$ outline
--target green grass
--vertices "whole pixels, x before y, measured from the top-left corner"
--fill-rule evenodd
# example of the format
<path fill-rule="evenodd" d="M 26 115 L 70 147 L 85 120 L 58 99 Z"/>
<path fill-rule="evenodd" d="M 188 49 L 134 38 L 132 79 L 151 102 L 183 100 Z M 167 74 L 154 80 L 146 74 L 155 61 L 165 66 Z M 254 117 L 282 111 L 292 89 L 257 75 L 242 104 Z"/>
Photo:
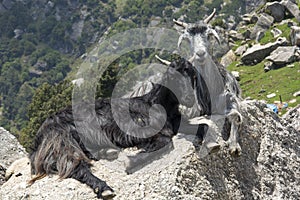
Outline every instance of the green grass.
<path fill-rule="evenodd" d="M 279 95 L 281 95 L 284 102 L 288 102 L 291 100 L 296 98 L 297 102 L 289 105 L 289 107 L 293 107 L 300 103 L 300 97 L 293 97 L 294 93 L 300 90 L 300 66 L 299 62 L 294 63 L 295 67 L 291 68 L 285 67 L 267 72 L 266 74 L 264 71 L 264 63 L 262 62 L 254 66 L 244 66 L 236 67 L 237 62 L 233 62 L 228 68 L 228 70 L 233 71 L 239 71 L 241 80 L 240 81 L 240 85 L 242 89 L 243 93 L 243 97 L 250 97 L 254 99 L 265 100 L 269 103 L 273 103 L 275 100 L 279 100 Z M 266 96 L 271 93 L 275 93 L 276 97 L 268 99 Z M 265 90 L 266 92 L 261 93 L 262 90 Z"/>
<path fill-rule="evenodd" d="M 289 28 L 287 24 L 284 24 L 280 25 L 275 25 L 271 28 L 265 32 L 265 35 L 260 41 L 261 44 L 266 44 L 270 42 L 274 42 L 278 39 L 276 38 L 274 38 L 272 32 L 271 34 L 271 29 L 276 28 L 282 31 L 282 34 L 278 37 L 284 37 L 288 39 L 289 39 L 290 35 L 290 33 L 291 29 Z"/>

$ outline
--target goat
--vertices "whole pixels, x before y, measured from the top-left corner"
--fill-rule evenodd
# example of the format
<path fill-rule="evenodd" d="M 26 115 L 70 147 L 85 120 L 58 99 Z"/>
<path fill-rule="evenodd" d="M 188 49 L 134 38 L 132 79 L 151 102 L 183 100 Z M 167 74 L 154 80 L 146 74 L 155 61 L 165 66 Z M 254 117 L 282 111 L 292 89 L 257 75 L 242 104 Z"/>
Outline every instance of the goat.
<path fill-rule="evenodd" d="M 198 87 L 196 90 L 198 102 L 201 102 L 198 108 L 203 114 L 208 115 L 213 119 L 216 116 L 225 116 L 225 120 L 223 128 L 223 133 L 228 134 L 230 128 L 229 139 L 226 138 L 230 153 L 239 155 L 242 151 L 238 142 L 238 131 L 242 122 L 242 115 L 240 114 L 241 90 L 236 80 L 231 73 L 226 70 L 224 66 L 213 60 L 208 51 L 210 43 L 209 42 L 208 37 L 212 35 L 220 44 L 220 39 L 216 31 L 208 25 L 209 21 L 214 17 L 216 10 L 214 9 L 213 13 L 205 19 L 196 23 L 187 23 L 178 21 L 174 19 L 174 23 L 184 28 L 184 31 L 179 38 L 178 43 L 178 48 L 180 49 L 183 40 L 186 38 L 190 45 L 190 56 L 189 60 L 197 70 L 197 78 L 200 79 L 200 75 L 202 76 L 208 88 L 208 91 L 203 91 L 203 87 Z M 203 129 L 201 135 L 198 131 L 197 135 L 199 139 L 199 144 L 202 144 L 203 139 L 205 132 Z M 203 93 L 210 95 L 210 101 L 203 100 Z M 204 107 L 205 101 L 208 106 Z M 195 116 L 190 116 L 190 118 L 197 117 Z M 210 110 L 206 108 L 210 106 Z"/>
<path fill-rule="evenodd" d="M 31 185 L 37 180 L 49 174 L 58 174 L 61 179 L 66 178 L 73 178 L 91 187 L 97 195 L 98 198 L 111 198 L 115 196 L 113 189 L 104 181 L 92 174 L 90 160 L 99 160 L 89 149 L 99 151 L 107 147 L 121 148 L 136 147 L 150 153 L 158 150 L 172 143 L 172 137 L 178 132 L 181 116 L 178 109 L 179 103 L 187 106 L 191 106 L 195 103 L 194 95 L 190 86 L 193 86 L 196 75 L 196 70 L 192 67 L 187 69 L 186 65 L 175 65 L 171 63 L 164 75 L 163 84 L 153 84 L 153 87 L 149 93 L 139 97 L 114 99 L 114 103 L 118 103 L 119 109 L 112 111 L 112 99 L 97 99 L 94 104 L 86 106 L 86 103 L 80 103 L 66 108 L 47 118 L 38 130 L 32 150 L 30 154 L 31 168 L 31 173 L 36 176 L 30 180 Z M 114 117 L 114 114 L 119 115 L 125 108 L 129 104 L 130 119 L 123 119 L 122 123 L 127 129 L 120 128 Z M 145 137 L 145 133 L 137 131 L 130 126 L 136 126 L 144 128 L 151 125 L 152 129 L 157 131 L 155 135 Z M 92 124 L 85 133 L 80 133 L 78 127 L 76 127 L 76 120 Z M 75 117 L 72 109 L 83 110 L 85 117 Z M 158 104 L 165 108 L 166 113 L 160 112 L 161 108 L 154 107 Z M 167 86 L 170 85 L 176 86 L 177 91 L 171 91 Z M 183 80 L 178 80 L 176 73 L 180 73 Z M 166 118 L 162 128 L 160 122 Z M 151 112 L 156 114 L 150 118 Z M 186 62 L 184 59 L 178 62 Z M 129 166 L 129 172 L 132 166 Z M 89 109 L 94 109 L 95 112 Z"/>

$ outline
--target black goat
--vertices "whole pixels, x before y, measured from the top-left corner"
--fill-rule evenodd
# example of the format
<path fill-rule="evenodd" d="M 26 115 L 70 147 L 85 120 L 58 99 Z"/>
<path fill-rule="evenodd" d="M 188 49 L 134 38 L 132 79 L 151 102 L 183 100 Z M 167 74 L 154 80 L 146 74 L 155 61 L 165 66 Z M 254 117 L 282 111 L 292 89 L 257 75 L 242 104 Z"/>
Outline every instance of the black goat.
<path fill-rule="evenodd" d="M 57 174 L 62 178 L 73 178 L 91 187 L 97 195 L 98 198 L 110 198 L 115 195 L 113 189 L 108 186 L 105 181 L 101 180 L 92 174 L 90 167 L 90 161 L 100 159 L 95 157 L 91 149 L 95 151 L 99 151 L 107 147 L 123 148 L 132 147 L 137 147 L 144 150 L 144 152 L 153 152 L 173 142 L 172 137 L 177 133 L 180 124 L 181 116 L 178 110 L 179 103 L 188 106 L 194 105 L 194 96 L 191 86 L 194 86 L 194 81 L 196 77 L 196 70 L 188 65 L 183 64 L 188 61 L 181 59 L 172 63 L 164 75 L 163 84 L 154 84 L 152 89 L 149 93 L 139 97 L 114 99 L 113 101 L 118 105 L 117 110 L 112 111 L 111 99 L 97 99 L 94 105 L 88 106 L 84 103 L 73 106 L 73 109 L 83 110 L 84 117 L 74 117 L 72 107 L 70 106 L 47 118 L 38 131 L 32 151 L 30 155 L 32 175 L 36 175 L 31 181 L 31 183 L 49 174 Z M 88 134 L 81 133 L 76 126 L 77 119 L 83 122 L 94 124 L 86 130 Z M 130 126 L 136 126 L 144 128 L 148 126 L 157 132 L 151 136 L 139 131 L 144 129 L 135 129 Z M 122 119 L 122 112 L 129 104 L 130 119 Z M 161 105 L 165 109 L 166 113 L 159 111 L 162 109 L 153 106 L 157 104 Z M 116 122 L 114 114 L 121 116 L 121 121 Z M 176 86 L 176 91 L 171 91 L 167 86 Z M 175 73 L 180 73 L 183 80 L 179 80 Z M 160 128 L 162 119 L 166 119 L 166 122 Z M 155 116 L 150 117 L 151 111 Z M 118 127 L 119 122 L 123 128 Z"/>

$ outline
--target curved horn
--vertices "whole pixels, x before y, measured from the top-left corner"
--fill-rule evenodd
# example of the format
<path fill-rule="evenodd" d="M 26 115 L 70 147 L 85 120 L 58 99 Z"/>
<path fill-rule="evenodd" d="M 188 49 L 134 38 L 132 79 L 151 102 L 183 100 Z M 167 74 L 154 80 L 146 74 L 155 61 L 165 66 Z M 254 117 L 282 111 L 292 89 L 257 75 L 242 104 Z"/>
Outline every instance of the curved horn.
<path fill-rule="evenodd" d="M 212 35 L 217 41 L 220 46 L 221 42 L 220 38 L 218 34 L 215 30 L 210 28 L 208 32 L 208 35 Z"/>
<path fill-rule="evenodd" d="M 184 22 L 176 21 L 178 20 L 173 19 L 173 22 L 176 24 L 185 28 L 187 28 L 188 24 Z"/>
<path fill-rule="evenodd" d="M 171 62 L 166 60 L 161 59 L 158 55 L 155 55 L 156 59 L 157 59 L 162 63 L 168 66 L 172 63 Z"/>
<path fill-rule="evenodd" d="M 215 15 L 216 13 L 216 9 L 214 8 L 213 12 L 210 14 L 212 15 L 210 15 L 205 19 L 204 20 L 204 21 L 207 25 L 212 19 Z"/>

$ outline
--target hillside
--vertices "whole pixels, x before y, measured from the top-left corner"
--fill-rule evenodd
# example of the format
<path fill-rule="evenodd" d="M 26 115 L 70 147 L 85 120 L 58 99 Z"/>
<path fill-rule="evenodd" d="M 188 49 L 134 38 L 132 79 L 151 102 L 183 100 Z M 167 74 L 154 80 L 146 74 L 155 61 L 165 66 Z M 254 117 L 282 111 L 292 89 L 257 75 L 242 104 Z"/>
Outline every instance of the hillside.
<path fill-rule="evenodd" d="M 235 27 L 241 18 L 241 15 L 254 8 L 262 2 L 258 0 L 205 1 L 183 0 L 148 1 L 136 0 L 118 1 L 108 0 L 97 1 L 89 0 L 68 0 L 56 1 L 32 0 L 24 1 L 10 0 L 0 0 L 0 22 L 1 26 L 0 33 L 0 125 L 13 132 L 24 144 L 23 133 L 32 128 L 29 123 L 29 119 L 36 121 L 34 131 L 45 117 L 66 105 L 70 101 L 65 101 L 57 106 L 55 99 L 61 103 L 63 96 L 58 88 L 66 88 L 59 83 L 65 79 L 72 80 L 82 62 L 83 55 L 91 50 L 104 33 L 109 36 L 119 32 L 133 28 L 154 26 L 172 28 L 173 24 L 172 18 L 180 18 L 188 22 L 195 22 L 211 12 L 213 8 L 217 8 L 219 16 L 216 21 L 223 19 L 230 20 L 228 29 Z M 125 66 L 129 69 L 136 64 L 149 62 L 149 57 L 154 53 L 150 51 L 137 51 L 121 58 L 111 68 L 106 75 L 98 96 L 108 96 L 111 92 L 112 84 L 116 83 L 116 75 L 120 69 L 120 65 Z M 50 98 L 53 102 L 45 105 Z M 43 93 L 43 97 L 37 96 Z"/>

